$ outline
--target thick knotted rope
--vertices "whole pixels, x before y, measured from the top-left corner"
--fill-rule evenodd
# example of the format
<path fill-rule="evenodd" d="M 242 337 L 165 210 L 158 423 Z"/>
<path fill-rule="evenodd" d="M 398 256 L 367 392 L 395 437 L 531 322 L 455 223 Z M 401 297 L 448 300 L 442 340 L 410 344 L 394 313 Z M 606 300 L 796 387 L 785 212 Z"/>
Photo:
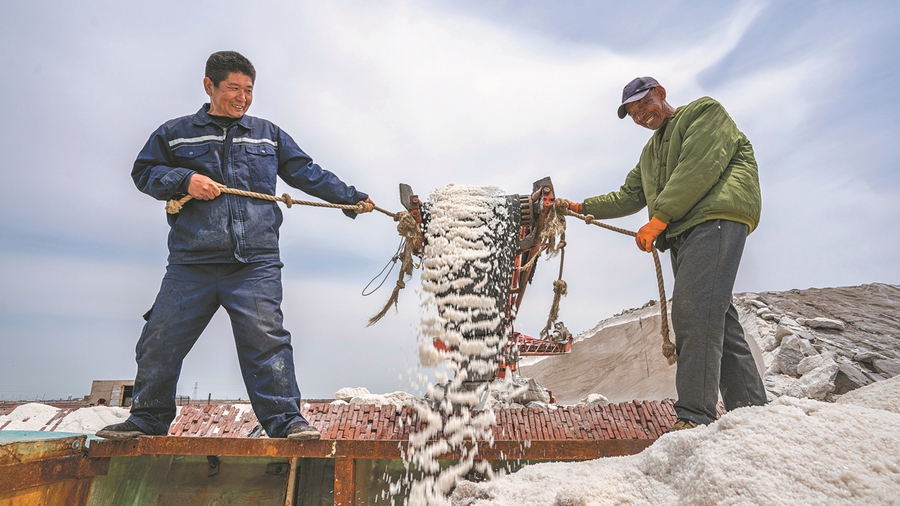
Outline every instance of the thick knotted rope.
<path fill-rule="evenodd" d="M 658 284 L 660 299 L 661 318 L 660 333 L 663 339 L 662 350 L 670 365 L 677 361 L 677 357 L 675 345 L 671 341 L 669 335 L 667 307 L 662 270 L 657 250 L 654 247 L 652 254 L 655 266 Z M 566 201 L 562 200 L 557 200 L 554 207 L 566 215 L 575 217 L 582 220 L 587 224 L 591 224 L 629 236 L 636 237 L 637 233 L 624 229 L 609 225 L 596 221 L 592 215 L 584 215 L 576 213 L 570 210 Z M 561 260 L 560 271 L 560 278 L 561 280 L 562 265 Z M 564 245 L 564 239 L 562 241 Z"/>
<path fill-rule="evenodd" d="M 365 202 L 360 202 L 356 204 L 333 204 L 325 202 L 296 200 L 291 198 L 289 194 L 285 193 L 280 197 L 266 194 L 224 187 L 219 189 L 221 193 L 230 194 L 254 198 L 275 202 L 283 202 L 287 208 L 291 208 L 293 204 L 317 207 L 332 208 L 350 210 L 360 213 L 364 212 L 366 208 Z M 166 211 L 170 214 L 176 214 L 181 211 L 183 205 L 193 198 L 189 195 L 179 199 L 175 199 L 169 200 L 166 204 Z M 374 209 L 391 217 L 397 220 L 396 214 L 375 206 Z"/>
<path fill-rule="evenodd" d="M 558 254 L 560 255 L 560 262 L 558 278 L 553 284 L 554 288 L 554 297 L 545 327 L 540 332 L 540 336 L 545 339 L 549 336 L 552 325 L 558 320 L 561 297 L 567 294 L 567 284 L 562 278 L 563 274 L 565 251 L 566 244 L 565 237 L 566 226 L 565 215 L 555 204 L 549 210 L 540 235 L 541 242 L 547 245 L 545 249 L 548 259 Z M 555 240 L 559 235 L 559 242 Z"/>
<path fill-rule="evenodd" d="M 405 287 L 405 278 L 411 277 L 413 269 L 412 257 L 417 244 L 421 241 L 421 231 L 417 222 L 409 212 L 393 213 L 374 205 L 374 209 L 393 218 L 398 224 L 397 229 L 402 238 L 400 253 L 391 261 L 401 260 L 401 266 L 398 278 L 391 296 L 381 311 L 369 320 L 368 326 L 373 325 L 385 315 L 392 304 L 396 306 L 399 295 L 399 291 Z M 354 205 L 334 204 L 324 202 L 295 200 L 286 192 L 280 197 L 271 195 L 224 187 L 219 189 L 223 193 L 230 194 L 276 202 L 283 202 L 287 208 L 291 208 L 294 204 L 301 205 L 349 210 L 361 213 L 366 210 L 366 202 L 362 201 Z M 167 202 L 166 211 L 170 214 L 177 214 L 192 197 L 188 195 L 178 200 L 174 199 Z"/>
<path fill-rule="evenodd" d="M 549 213 L 541 234 L 541 241 L 546 244 L 544 249 L 550 257 L 561 254 L 559 277 L 554 283 L 554 298 L 546 326 L 541 332 L 542 337 L 548 335 L 550 326 L 557 320 L 560 300 L 567 292 L 567 285 L 562 279 L 565 248 L 565 215 L 572 216 L 591 224 L 623 234 L 635 237 L 637 233 L 595 221 L 593 216 L 579 214 L 569 210 L 566 201 L 557 200 Z M 421 230 L 418 223 L 409 212 L 393 213 L 374 205 L 374 209 L 393 218 L 398 224 L 397 229 L 403 240 L 399 257 L 401 268 L 392 295 L 381 311 L 370 319 L 368 325 L 372 325 L 381 319 L 392 305 L 396 306 L 400 290 L 405 287 L 405 279 L 411 277 L 413 268 L 413 252 L 421 240 Z M 225 187 L 220 189 L 221 193 L 231 194 L 276 202 L 283 202 L 288 209 L 294 204 L 317 207 L 334 208 L 354 211 L 360 214 L 366 210 L 366 202 L 360 202 L 354 205 L 295 200 L 285 192 L 281 197 Z M 669 337 L 667 307 L 661 266 L 656 249 L 652 250 L 657 275 L 661 308 L 661 334 L 663 338 L 663 353 L 671 365 L 677 360 L 675 348 Z M 180 199 L 167 201 L 166 210 L 169 214 L 177 214 L 192 197 L 188 195 Z M 538 253 L 519 269 L 523 270 L 533 265 L 539 255 Z M 556 236 L 561 238 L 556 243 Z"/>
<path fill-rule="evenodd" d="M 410 213 L 405 211 L 396 214 L 394 219 L 398 222 L 397 230 L 402 238 L 402 245 L 400 249 L 399 258 L 401 265 L 397 281 L 390 297 L 381 311 L 370 319 L 367 326 L 371 326 L 380 320 L 387 312 L 392 305 L 396 307 L 399 296 L 399 291 L 405 288 L 405 280 L 412 276 L 413 268 L 413 253 L 422 238 L 422 233 L 419 224 Z M 396 255 L 393 261 L 396 261 L 398 257 Z"/>
<path fill-rule="evenodd" d="M 552 326 L 559 318 L 559 306 L 561 299 L 561 297 L 567 295 L 567 284 L 562 278 L 565 251 L 562 249 L 560 259 L 560 267 L 558 279 L 554 281 L 553 285 L 554 289 L 554 297 L 545 327 L 540 332 L 540 336 L 545 339 L 549 336 L 550 330 Z M 561 241 L 564 245 L 564 233 Z"/>

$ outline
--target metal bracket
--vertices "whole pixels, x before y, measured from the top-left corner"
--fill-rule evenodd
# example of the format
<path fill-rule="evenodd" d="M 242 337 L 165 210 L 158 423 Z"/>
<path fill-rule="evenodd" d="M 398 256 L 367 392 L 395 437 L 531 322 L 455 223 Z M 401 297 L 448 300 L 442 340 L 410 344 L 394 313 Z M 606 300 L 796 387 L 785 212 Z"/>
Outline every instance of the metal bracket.
<path fill-rule="evenodd" d="M 266 469 L 266 474 L 271 475 L 285 475 L 290 467 L 289 463 L 285 462 L 276 462 L 267 464 Z"/>
<path fill-rule="evenodd" d="M 208 477 L 214 476 L 219 473 L 220 467 L 220 462 L 218 456 L 207 456 L 208 464 Z"/>

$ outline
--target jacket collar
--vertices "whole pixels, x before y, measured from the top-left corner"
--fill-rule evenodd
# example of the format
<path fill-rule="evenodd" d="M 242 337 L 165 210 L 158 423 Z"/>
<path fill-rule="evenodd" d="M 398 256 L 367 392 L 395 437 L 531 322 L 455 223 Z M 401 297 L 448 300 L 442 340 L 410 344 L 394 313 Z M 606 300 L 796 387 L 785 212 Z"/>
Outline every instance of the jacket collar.
<path fill-rule="evenodd" d="M 197 126 L 206 126 L 210 124 L 214 124 L 215 122 L 211 117 L 208 112 L 210 105 L 209 103 L 205 103 L 193 117 L 193 124 Z M 250 125 L 251 123 L 249 117 L 245 114 L 235 123 L 250 131 Z"/>
<path fill-rule="evenodd" d="M 684 106 L 681 106 L 674 111 L 672 115 L 667 118 L 654 134 L 653 138 L 658 140 L 660 142 L 667 138 L 671 137 L 673 129 L 669 129 L 668 126 L 674 123 L 678 115 L 684 108 Z"/>

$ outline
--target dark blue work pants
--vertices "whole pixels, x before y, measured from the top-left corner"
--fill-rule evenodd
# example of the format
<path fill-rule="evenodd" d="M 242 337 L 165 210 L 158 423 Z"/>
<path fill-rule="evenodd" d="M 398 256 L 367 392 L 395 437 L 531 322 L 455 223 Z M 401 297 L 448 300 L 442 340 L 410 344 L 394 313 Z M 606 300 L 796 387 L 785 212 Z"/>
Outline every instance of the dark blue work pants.
<path fill-rule="evenodd" d="M 301 395 L 296 381 L 290 333 L 283 328 L 281 262 L 245 264 L 169 264 L 159 292 L 136 348 L 137 371 L 130 420 L 148 434 L 165 435 L 176 414 L 175 394 L 183 360 L 220 306 L 225 308 L 231 320 L 241 371 L 255 413 L 269 437 L 283 437 L 290 423 L 304 420 L 300 412 Z"/>
<path fill-rule="evenodd" d="M 672 321 L 678 356 L 676 378 L 677 401 L 674 405 L 677 417 L 706 425 L 716 420 L 716 407 L 720 390 L 726 410 L 749 405 L 764 405 L 767 401 L 764 387 L 732 301 L 732 293 L 748 230 L 747 225 L 725 220 L 712 220 L 701 224 L 674 239 L 670 252 L 675 278 L 672 300 Z"/>

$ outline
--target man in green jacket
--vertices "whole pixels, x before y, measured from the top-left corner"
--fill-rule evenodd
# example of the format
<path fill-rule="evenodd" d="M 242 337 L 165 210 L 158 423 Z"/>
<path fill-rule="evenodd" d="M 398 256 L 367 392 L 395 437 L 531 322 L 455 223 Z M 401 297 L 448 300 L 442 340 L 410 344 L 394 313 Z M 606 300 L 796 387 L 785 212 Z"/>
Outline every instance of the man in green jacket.
<path fill-rule="evenodd" d="M 633 79 L 624 89 L 622 103 L 617 110 L 620 119 L 628 115 L 639 125 L 655 132 L 642 151 L 638 165 L 627 175 L 624 185 L 617 191 L 568 204 L 573 211 L 600 219 L 609 219 L 634 214 L 646 206 L 651 220 L 639 230 L 636 240 L 640 250 L 650 252 L 654 246 L 661 251 L 669 249 L 675 277 L 672 299 L 672 321 L 678 358 L 676 377 L 677 400 L 675 407 L 678 420 L 671 430 L 690 428 L 715 421 L 718 396 L 720 390 L 727 410 L 766 403 L 766 393 L 732 301 L 732 291 L 747 235 L 755 229 L 760 218 L 761 200 L 757 165 L 751 145 L 722 106 L 707 96 L 675 110 L 666 100 L 666 90 L 651 76 Z"/>

